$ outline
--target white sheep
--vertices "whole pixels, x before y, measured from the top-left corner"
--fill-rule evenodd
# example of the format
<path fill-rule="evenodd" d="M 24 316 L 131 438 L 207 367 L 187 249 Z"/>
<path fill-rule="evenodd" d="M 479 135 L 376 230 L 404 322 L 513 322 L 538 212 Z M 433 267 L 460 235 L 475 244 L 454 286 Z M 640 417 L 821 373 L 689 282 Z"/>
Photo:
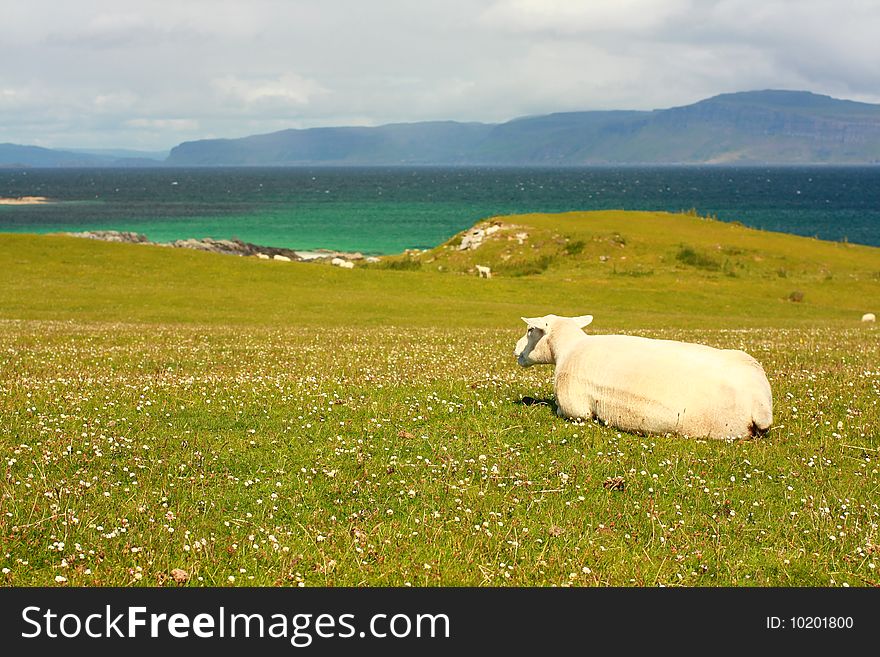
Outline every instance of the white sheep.
<path fill-rule="evenodd" d="M 862 316 L 861 321 L 864 322 L 875 322 L 876 318 L 874 313 L 866 313 Z"/>
<path fill-rule="evenodd" d="M 285 262 L 289 262 L 292 261 L 290 257 L 278 254 L 273 255 L 273 260 Z"/>
<path fill-rule="evenodd" d="M 514 353 L 520 365 L 555 364 L 554 386 L 558 415 L 569 418 L 597 419 L 608 425 L 632 432 L 659 434 L 674 433 L 692 437 L 735 438 L 765 434 L 772 424 L 772 396 L 770 386 L 762 367 L 753 357 L 740 350 L 722 350 L 699 344 L 622 335 L 587 335 L 581 330 L 593 320 L 591 315 L 570 318 L 548 315 L 540 318 L 522 318 L 528 326 L 527 334 L 518 341 Z"/>
<path fill-rule="evenodd" d="M 491 268 L 487 266 L 475 265 L 478 275 L 478 277 L 485 278 L 491 278 Z"/>

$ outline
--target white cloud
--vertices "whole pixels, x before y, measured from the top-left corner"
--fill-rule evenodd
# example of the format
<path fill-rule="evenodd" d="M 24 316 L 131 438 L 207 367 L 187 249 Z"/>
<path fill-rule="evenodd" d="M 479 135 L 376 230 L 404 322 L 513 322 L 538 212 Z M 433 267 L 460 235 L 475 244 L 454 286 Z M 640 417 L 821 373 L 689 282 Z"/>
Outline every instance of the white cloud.
<path fill-rule="evenodd" d="M 303 106 L 316 96 L 326 94 L 327 90 L 315 81 L 292 73 L 286 73 L 274 78 L 255 78 L 247 79 L 230 75 L 213 80 L 213 86 L 227 99 L 231 99 L 249 106 L 261 104 L 279 106 Z"/>
<path fill-rule="evenodd" d="M 25 89 L 9 88 L 0 88 L 0 112 L 16 110 L 30 105 L 32 95 L 29 90 Z"/>
<path fill-rule="evenodd" d="M 128 90 L 123 90 L 119 91 L 113 91 L 96 95 L 93 102 L 96 112 L 111 113 L 130 110 L 136 107 L 140 99 L 138 95 Z"/>
<path fill-rule="evenodd" d="M 539 32 L 548 31 L 566 34 L 577 34 L 610 32 L 627 34 L 635 32 L 642 32 L 662 27 L 666 22 L 682 13 L 689 6 L 686 0 L 497 0 L 481 15 L 480 20 L 488 26 L 496 26 L 520 32 Z"/>
<path fill-rule="evenodd" d="M 722 92 L 772 87 L 802 89 L 880 103 L 880 40 L 874 35 L 880 22 L 880 3 L 858 0 L 558 0 L 296 0 L 31 0 L 4 5 L 4 24 L 16 26 L 0 42 L 0 141 L 77 146 L 145 146 L 164 149 L 182 140 L 209 136 L 240 136 L 285 128 L 440 119 L 501 121 L 521 115 L 581 109 L 652 109 L 684 104 Z"/>
<path fill-rule="evenodd" d="M 199 120 L 193 119 L 187 119 L 175 118 L 167 119 L 145 118 L 136 118 L 125 121 L 125 125 L 134 128 L 141 128 L 155 130 L 168 130 L 177 132 L 197 130 L 200 126 Z"/>

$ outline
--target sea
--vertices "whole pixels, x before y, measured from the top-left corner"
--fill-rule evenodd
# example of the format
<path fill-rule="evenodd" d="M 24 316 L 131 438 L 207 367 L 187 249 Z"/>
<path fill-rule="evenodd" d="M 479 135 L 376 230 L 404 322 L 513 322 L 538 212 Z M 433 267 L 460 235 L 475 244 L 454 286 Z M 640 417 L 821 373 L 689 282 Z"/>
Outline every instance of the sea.
<path fill-rule="evenodd" d="M 520 213 L 612 209 L 691 212 L 760 229 L 823 239 L 880 246 L 880 167 L 765 167 L 665 166 L 657 167 L 523 168 L 463 167 L 188 168 L 0 169 L 0 197 L 44 196 L 53 202 L 40 205 L 0 205 L 0 232 L 41 233 L 101 230 L 135 231 L 158 243 L 187 238 L 238 239 L 256 244 L 301 250 L 328 249 L 380 255 L 434 247 L 483 218 Z"/>

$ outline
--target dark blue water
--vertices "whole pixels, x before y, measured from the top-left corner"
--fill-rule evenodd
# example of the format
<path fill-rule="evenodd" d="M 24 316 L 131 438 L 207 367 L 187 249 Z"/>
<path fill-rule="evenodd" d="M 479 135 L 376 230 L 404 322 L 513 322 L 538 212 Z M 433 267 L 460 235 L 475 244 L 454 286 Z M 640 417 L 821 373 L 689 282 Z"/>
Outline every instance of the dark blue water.
<path fill-rule="evenodd" d="M 37 206 L 0 206 L 0 232 L 47 232 L 107 229 L 139 231 L 157 242 L 192 237 L 239 238 L 253 243 L 301 249 L 328 248 L 384 254 L 434 246 L 481 219 L 502 214 L 604 209 L 690 211 L 762 229 L 880 246 L 880 167 L 630 167 L 622 168 L 413 168 L 65 169 L 0 170 L 0 197 L 45 196 L 56 202 Z"/>

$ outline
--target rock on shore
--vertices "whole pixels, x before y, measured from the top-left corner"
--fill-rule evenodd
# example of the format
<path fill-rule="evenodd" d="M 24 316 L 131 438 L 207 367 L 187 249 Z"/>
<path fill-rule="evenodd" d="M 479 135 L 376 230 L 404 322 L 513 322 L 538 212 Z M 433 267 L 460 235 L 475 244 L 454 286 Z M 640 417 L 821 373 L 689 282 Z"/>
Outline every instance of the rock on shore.
<path fill-rule="evenodd" d="M 139 243 L 150 243 L 146 236 L 133 232 L 105 230 L 107 231 L 97 231 L 69 232 L 64 234 L 71 236 L 114 242 Z"/>
<path fill-rule="evenodd" d="M 155 245 L 198 250 L 228 255 L 247 256 L 256 256 L 268 259 L 310 262 L 341 258 L 348 261 L 361 260 L 364 256 L 359 253 L 346 253 L 321 249 L 301 252 L 286 248 L 257 245 L 236 239 L 193 238 L 164 243 L 152 242 L 144 235 L 133 232 L 109 230 L 97 230 L 95 231 L 69 232 L 65 235 L 114 242 L 119 242 Z"/>

